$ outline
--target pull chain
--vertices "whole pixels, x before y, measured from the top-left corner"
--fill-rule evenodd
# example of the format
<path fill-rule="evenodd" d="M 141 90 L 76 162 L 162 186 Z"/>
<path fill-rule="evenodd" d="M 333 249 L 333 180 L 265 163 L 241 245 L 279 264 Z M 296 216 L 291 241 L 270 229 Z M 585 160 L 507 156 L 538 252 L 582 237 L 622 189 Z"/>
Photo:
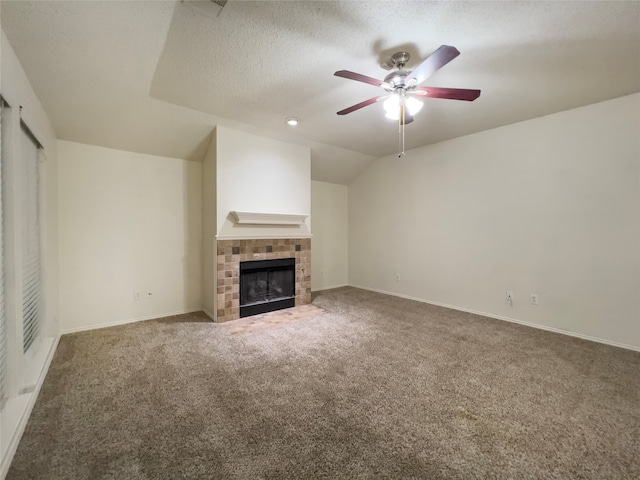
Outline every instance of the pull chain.
<path fill-rule="evenodd" d="M 399 159 L 402 155 L 402 119 L 400 114 L 398 117 L 398 149 L 400 153 L 398 154 Z"/>
<path fill-rule="evenodd" d="M 399 148 L 400 152 L 398 156 L 399 158 L 405 155 L 405 107 L 404 103 L 400 105 L 401 111 L 399 117 Z"/>

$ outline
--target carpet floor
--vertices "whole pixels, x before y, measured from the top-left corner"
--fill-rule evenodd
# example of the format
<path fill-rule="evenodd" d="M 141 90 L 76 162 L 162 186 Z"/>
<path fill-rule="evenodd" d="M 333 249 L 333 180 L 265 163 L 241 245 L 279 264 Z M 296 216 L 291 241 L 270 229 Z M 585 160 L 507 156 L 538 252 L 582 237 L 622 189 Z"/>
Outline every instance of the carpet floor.
<path fill-rule="evenodd" d="M 11 479 L 361 479 L 640 479 L 640 353 L 381 294 L 347 287 L 315 294 L 313 302 L 320 312 L 264 328 L 237 330 L 208 321 L 202 314 L 185 315 L 66 335 L 62 337 L 7 477 Z"/>

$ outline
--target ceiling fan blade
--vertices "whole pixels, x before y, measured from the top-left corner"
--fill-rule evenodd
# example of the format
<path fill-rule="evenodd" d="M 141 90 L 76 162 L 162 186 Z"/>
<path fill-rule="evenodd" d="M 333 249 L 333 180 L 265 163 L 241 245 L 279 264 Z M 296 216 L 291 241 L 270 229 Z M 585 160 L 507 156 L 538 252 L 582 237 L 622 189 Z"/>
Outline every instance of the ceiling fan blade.
<path fill-rule="evenodd" d="M 480 90 L 471 90 L 467 88 L 453 88 L 431 87 L 419 87 L 411 92 L 421 97 L 440 98 L 444 98 L 448 100 L 465 100 L 468 102 L 472 102 L 480 96 Z"/>
<path fill-rule="evenodd" d="M 376 86 L 382 87 L 386 85 L 383 81 L 357 73 L 345 70 L 335 71 L 334 75 L 340 77 L 358 81 Z"/>
<path fill-rule="evenodd" d="M 419 87 L 411 92 L 422 97 L 426 97 L 457 100 L 472 101 L 478 98 L 481 92 L 480 90 L 470 89 L 444 88 L 438 87 Z"/>
<path fill-rule="evenodd" d="M 460 53 L 454 46 L 442 45 L 428 57 L 417 67 L 411 73 L 406 80 L 407 83 L 414 79 L 416 82 L 416 86 L 420 84 L 439 69 L 448 63 L 460 54 Z"/>
<path fill-rule="evenodd" d="M 407 125 L 413 122 L 414 121 L 414 117 L 407 113 L 406 112 L 404 120 L 404 124 Z"/>
<path fill-rule="evenodd" d="M 369 99 L 337 112 L 338 115 L 345 115 L 352 112 L 372 104 L 382 99 L 387 97 L 387 95 L 384 95 L 375 97 Z"/>

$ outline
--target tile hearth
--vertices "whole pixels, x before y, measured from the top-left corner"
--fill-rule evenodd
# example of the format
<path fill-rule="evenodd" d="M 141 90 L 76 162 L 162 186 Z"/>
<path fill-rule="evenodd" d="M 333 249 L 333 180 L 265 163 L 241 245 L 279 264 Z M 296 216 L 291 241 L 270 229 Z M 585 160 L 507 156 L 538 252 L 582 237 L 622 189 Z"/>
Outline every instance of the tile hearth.
<path fill-rule="evenodd" d="M 273 328 L 299 321 L 314 318 L 325 313 L 325 310 L 312 304 L 274 311 L 243 318 L 230 322 L 226 322 L 223 327 L 230 333 L 235 334 L 249 333 L 255 331 Z"/>
<path fill-rule="evenodd" d="M 295 258 L 295 306 L 305 305 L 311 303 L 311 238 L 298 238 L 294 239 L 266 239 L 244 240 L 217 240 L 217 260 L 216 264 L 217 286 L 217 309 L 216 322 L 224 322 L 238 319 L 240 310 L 239 273 L 240 262 L 259 260 L 267 260 L 285 258 Z"/>

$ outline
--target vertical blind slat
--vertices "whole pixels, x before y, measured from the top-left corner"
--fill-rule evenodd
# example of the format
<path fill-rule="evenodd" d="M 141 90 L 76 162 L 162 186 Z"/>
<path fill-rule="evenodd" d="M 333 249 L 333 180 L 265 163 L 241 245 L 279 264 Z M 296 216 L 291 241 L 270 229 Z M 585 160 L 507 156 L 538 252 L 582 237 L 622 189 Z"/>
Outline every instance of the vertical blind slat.
<path fill-rule="evenodd" d="M 5 385 L 6 371 L 6 330 L 5 325 L 6 321 L 4 295 L 4 208 L 2 200 L 2 183 L 5 158 L 2 154 L 2 133 L 4 129 L 2 123 L 2 112 L 4 109 L 4 101 L 0 101 L 0 106 L 0 405 L 4 405 L 4 401 L 6 389 Z"/>
<path fill-rule="evenodd" d="M 23 273 L 23 351 L 27 351 L 33 343 L 39 332 L 41 318 L 41 276 L 40 253 L 39 204 L 38 147 L 27 130 L 23 130 L 21 138 L 21 150 L 24 169 L 22 203 L 24 208 L 23 241 L 22 269 Z"/>

